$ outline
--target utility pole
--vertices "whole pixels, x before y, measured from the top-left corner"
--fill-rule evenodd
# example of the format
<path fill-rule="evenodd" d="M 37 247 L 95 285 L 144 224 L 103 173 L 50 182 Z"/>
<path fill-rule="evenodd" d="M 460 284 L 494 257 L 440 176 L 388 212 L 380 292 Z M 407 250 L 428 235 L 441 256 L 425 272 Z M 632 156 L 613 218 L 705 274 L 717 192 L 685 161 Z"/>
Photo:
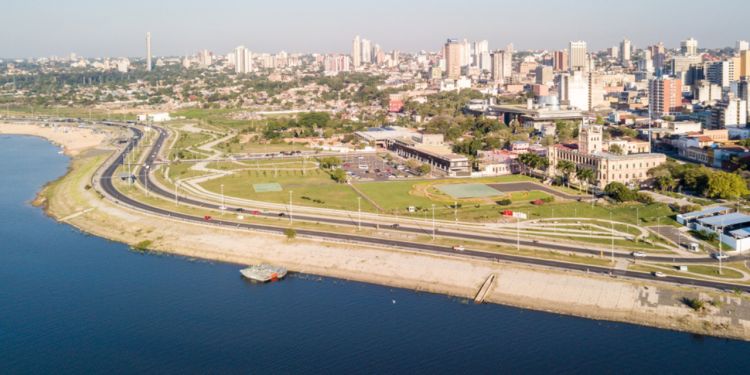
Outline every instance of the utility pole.
<path fill-rule="evenodd" d="M 517 228 L 517 251 L 521 252 L 520 251 L 520 218 L 516 218 Z"/>
<path fill-rule="evenodd" d="M 293 208 L 292 197 L 293 191 L 290 190 L 289 193 L 289 220 L 290 224 L 293 224 Z"/>
<path fill-rule="evenodd" d="M 361 197 L 358 196 L 357 198 L 358 204 L 358 231 L 361 231 Z"/>
<path fill-rule="evenodd" d="M 454 201 L 454 221 L 457 225 L 458 220 L 457 219 L 457 201 Z"/>
<path fill-rule="evenodd" d="M 223 216 L 223 211 L 226 209 L 225 204 L 224 188 L 224 184 L 222 184 L 220 185 L 221 191 L 221 205 L 220 209 L 222 210 L 222 214 Z"/>
<path fill-rule="evenodd" d="M 613 266 L 615 261 L 614 256 L 614 224 L 612 220 L 612 213 L 610 210 L 610 214 L 611 234 L 611 261 L 613 262 Z"/>
<path fill-rule="evenodd" d="M 436 231 L 435 212 L 435 204 L 432 204 L 432 239 L 434 242 L 436 235 Z"/>
<path fill-rule="evenodd" d="M 724 220 L 722 215 L 721 226 L 718 231 L 719 249 L 719 273 L 721 276 L 723 269 L 722 270 L 722 265 L 723 259 L 722 261 L 723 255 L 723 242 L 721 237 L 722 237 L 724 226 Z"/>
<path fill-rule="evenodd" d="M 175 205 L 177 205 L 179 204 L 178 199 L 178 190 L 179 182 L 178 180 L 175 184 L 174 193 L 174 201 Z"/>
<path fill-rule="evenodd" d="M 145 165 L 144 168 L 144 180 L 146 196 L 148 197 L 149 196 L 148 187 L 148 179 L 149 165 Z"/>

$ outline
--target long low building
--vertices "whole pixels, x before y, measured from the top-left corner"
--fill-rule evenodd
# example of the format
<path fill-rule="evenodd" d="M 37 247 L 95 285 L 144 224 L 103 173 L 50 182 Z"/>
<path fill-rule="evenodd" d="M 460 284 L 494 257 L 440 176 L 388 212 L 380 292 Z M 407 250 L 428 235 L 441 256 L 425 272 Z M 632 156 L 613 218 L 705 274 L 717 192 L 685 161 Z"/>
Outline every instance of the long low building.
<path fill-rule="evenodd" d="M 695 229 L 696 222 L 701 219 L 709 218 L 714 216 L 725 215 L 732 212 L 731 208 L 720 206 L 715 207 L 711 207 L 700 211 L 690 212 L 691 213 L 678 214 L 676 217 L 676 221 L 681 224 L 686 226 L 691 229 Z"/>
<path fill-rule="evenodd" d="M 409 138 L 386 139 L 387 148 L 402 157 L 410 159 L 414 159 L 429 165 L 435 170 L 439 170 L 444 172 L 450 176 L 469 176 L 471 171 L 469 160 L 466 156 L 456 154 L 451 152 L 446 147 L 423 145 Z"/>
<path fill-rule="evenodd" d="M 725 243 L 736 251 L 743 252 L 750 250 L 750 215 L 739 213 L 732 213 L 728 214 L 712 216 L 698 219 L 693 228 L 698 231 L 703 231 L 711 233 L 716 233 L 719 237 L 721 242 Z"/>

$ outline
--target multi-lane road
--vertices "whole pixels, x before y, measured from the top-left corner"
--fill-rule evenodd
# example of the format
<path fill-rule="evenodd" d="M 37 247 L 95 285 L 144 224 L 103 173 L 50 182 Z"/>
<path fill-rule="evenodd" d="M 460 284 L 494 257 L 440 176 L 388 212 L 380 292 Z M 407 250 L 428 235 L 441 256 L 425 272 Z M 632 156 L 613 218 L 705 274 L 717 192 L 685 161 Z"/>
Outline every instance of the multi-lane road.
<path fill-rule="evenodd" d="M 591 273 L 600 273 L 627 278 L 654 280 L 650 274 L 580 264 L 471 250 L 458 252 L 448 247 L 425 243 L 419 243 L 332 232 L 327 232 L 305 229 L 296 229 L 298 235 L 306 237 L 397 248 L 421 252 L 427 252 L 460 257 L 469 257 L 498 262 L 503 261 Z M 142 131 L 131 124 L 107 122 L 103 124 L 127 127 L 137 135 L 104 168 L 98 179 L 103 193 L 118 203 L 154 214 L 190 222 L 216 226 L 282 234 L 285 228 L 271 225 L 244 223 L 214 219 L 208 222 L 202 217 L 175 212 L 138 201 L 123 194 L 114 187 L 113 180 L 115 171 L 142 138 Z M 166 130 L 155 126 L 158 135 L 144 162 L 144 168 L 140 168 L 137 177 L 142 184 L 148 184 L 150 192 L 171 200 L 171 194 L 150 181 L 149 166 L 155 162 L 167 135 Z M 670 276 L 658 280 L 664 282 L 714 288 L 725 290 L 742 290 L 750 293 L 750 287 L 721 282 L 694 279 L 676 276 Z M 453 237 L 515 244 L 515 240 L 460 233 L 440 232 Z M 352 222 L 333 218 L 295 216 L 295 219 L 346 225 L 352 225 Z M 697 261 L 706 262 L 706 259 L 659 257 L 649 257 L 649 261 L 688 263 Z M 220 210 L 220 206 L 183 197 L 182 202 L 188 204 L 213 210 Z M 551 250 L 580 252 L 584 250 L 562 245 L 543 245 Z M 404 227 L 388 229 L 419 233 L 426 233 L 423 229 Z M 540 247 L 538 243 L 523 241 L 522 245 Z M 592 249 L 585 253 L 598 254 L 599 250 Z M 361 223 L 366 226 L 376 227 L 375 223 Z"/>

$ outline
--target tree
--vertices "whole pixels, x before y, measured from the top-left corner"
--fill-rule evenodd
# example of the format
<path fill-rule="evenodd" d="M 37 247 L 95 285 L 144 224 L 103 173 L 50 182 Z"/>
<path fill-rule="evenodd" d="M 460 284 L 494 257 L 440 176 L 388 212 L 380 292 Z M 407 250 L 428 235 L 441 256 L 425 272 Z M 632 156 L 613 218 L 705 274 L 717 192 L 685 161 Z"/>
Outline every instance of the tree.
<path fill-rule="evenodd" d="M 705 195 L 710 198 L 729 199 L 735 199 L 750 194 L 750 191 L 746 182 L 741 176 L 720 171 L 712 174 L 709 178 Z"/>
<path fill-rule="evenodd" d="M 624 155 L 624 151 L 623 149 L 620 145 L 616 144 L 613 144 L 609 146 L 609 152 L 616 155 Z"/>
<path fill-rule="evenodd" d="M 576 168 L 574 164 L 572 162 L 565 160 L 560 160 L 562 161 L 558 161 L 556 168 L 559 172 L 563 174 L 566 186 L 569 186 L 569 181 L 570 175 L 574 172 Z"/>
<path fill-rule="evenodd" d="M 347 181 L 347 177 L 346 173 L 343 169 L 337 168 L 331 172 L 331 178 L 338 183 L 344 183 Z"/>
<path fill-rule="evenodd" d="M 588 168 L 581 167 L 576 170 L 576 177 L 582 184 L 587 186 L 592 183 L 595 177 L 595 173 L 592 169 Z"/>
<path fill-rule="evenodd" d="M 283 232 L 285 236 L 286 236 L 288 240 L 292 240 L 296 238 L 296 230 L 292 228 L 285 228 Z"/>
<path fill-rule="evenodd" d="M 608 195 L 613 199 L 620 202 L 624 202 L 636 200 L 638 198 L 635 192 L 627 188 L 624 184 L 617 182 L 611 182 L 605 187 L 604 192 Z"/>
<path fill-rule="evenodd" d="M 335 167 L 341 166 L 341 162 L 340 158 L 333 156 L 330 157 L 325 157 L 320 160 L 320 164 L 321 168 L 326 169 L 331 169 Z"/>
<path fill-rule="evenodd" d="M 657 189 L 665 191 L 673 191 L 677 184 L 676 180 L 670 176 L 660 175 L 654 179 L 654 183 Z"/>
<path fill-rule="evenodd" d="M 423 176 L 428 174 L 431 172 L 431 168 L 430 165 L 426 164 L 421 164 L 417 169 L 418 174 L 421 176 Z"/>

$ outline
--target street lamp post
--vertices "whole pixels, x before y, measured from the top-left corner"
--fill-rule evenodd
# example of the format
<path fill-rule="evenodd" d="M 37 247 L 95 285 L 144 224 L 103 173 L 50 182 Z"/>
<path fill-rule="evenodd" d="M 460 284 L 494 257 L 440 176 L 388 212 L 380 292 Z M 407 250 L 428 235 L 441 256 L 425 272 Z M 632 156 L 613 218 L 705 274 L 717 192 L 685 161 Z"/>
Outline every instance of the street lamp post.
<path fill-rule="evenodd" d="M 357 197 L 358 205 L 358 230 L 361 230 L 361 197 Z"/>
<path fill-rule="evenodd" d="M 221 205 L 220 210 L 221 208 L 222 212 L 223 215 L 223 211 L 226 209 L 225 204 L 224 188 L 224 184 L 222 184 L 220 185 L 221 189 Z"/>
<path fill-rule="evenodd" d="M 457 222 L 457 201 L 454 201 L 454 221 L 457 225 L 458 220 Z"/>
<path fill-rule="evenodd" d="M 612 213 L 610 210 L 610 214 L 611 234 L 611 260 L 613 263 L 613 265 L 615 261 L 614 256 L 614 223 L 612 220 Z"/>
<path fill-rule="evenodd" d="M 175 205 L 177 205 L 179 204 L 178 199 L 178 192 L 179 182 L 178 180 L 175 184 L 174 193 L 174 199 Z"/>
<path fill-rule="evenodd" d="M 148 197 L 149 196 L 148 185 L 148 181 L 149 165 L 145 165 L 144 168 L 145 168 L 144 175 L 144 180 L 146 196 Z"/>
<path fill-rule="evenodd" d="M 434 242 L 436 235 L 436 231 L 435 212 L 435 204 L 432 204 L 432 239 Z"/>
<path fill-rule="evenodd" d="M 290 190 L 289 193 L 289 220 L 290 224 L 293 224 L 293 204 L 292 199 L 293 191 Z"/>

